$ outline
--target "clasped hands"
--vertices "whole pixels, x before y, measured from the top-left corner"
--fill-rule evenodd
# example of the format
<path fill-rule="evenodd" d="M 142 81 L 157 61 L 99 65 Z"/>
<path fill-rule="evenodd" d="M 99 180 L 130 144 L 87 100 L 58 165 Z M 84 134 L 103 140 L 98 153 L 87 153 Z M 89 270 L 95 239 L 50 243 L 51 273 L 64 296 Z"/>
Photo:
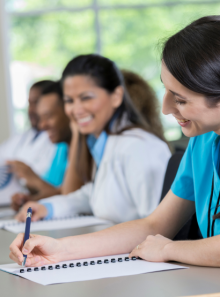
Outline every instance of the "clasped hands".
<path fill-rule="evenodd" d="M 7 165 L 9 165 L 9 172 L 11 172 L 15 174 L 19 179 L 24 179 L 26 184 L 25 185 L 30 188 L 34 188 L 35 187 L 36 179 L 38 179 L 39 178 L 37 174 L 27 165 L 24 163 L 20 161 L 14 160 L 9 160 L 11 161 L 7 161 Z"/>
<path fill-rule="evenodd" d="M 22 162 L 20 161 L 15 160 L 11 161 L 7 161 L 7 165 L 9 165 L 9 172 L 11 172 L 15 174 L 19 179 L 24 179 L 26 187 L 30 189 L 34 189 L 36 186 L 36 180 L 37 182 L 39 178 L 38 176 L 29 166 Z M 23 193 L 17 193 L 12 196 L 12 201 L 11 206 L 13 209 L 17 211 L 24 203 L 30 200 L 31 200 L 31 195 Z"/>

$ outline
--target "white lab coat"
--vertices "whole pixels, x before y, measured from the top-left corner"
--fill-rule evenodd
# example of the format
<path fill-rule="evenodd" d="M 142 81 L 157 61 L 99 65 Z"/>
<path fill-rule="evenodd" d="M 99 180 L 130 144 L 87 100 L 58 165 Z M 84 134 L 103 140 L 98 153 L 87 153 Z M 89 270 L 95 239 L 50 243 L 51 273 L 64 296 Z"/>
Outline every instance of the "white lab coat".
<path fill-rule="evenodd" d="M 167 145 L 157 137 L 139 128 L 124 131 L 122 135 L 109 135 L 102 160 L 94 181 L 85 185 L 80 189 L 67 195 L 60 195 L 41 200 L 42 203 L 48 202 L 52 203 L 53 209 L 53 217 L 59 217 L 68 216 L 80 213 L 91 213 L 98 217 L 118 223 L 145 217 L 152 213 L 159 203 L 166 167 L 171 154 Z"/>
<path fill-rule="evenodd" d="M 34 172 L 40 176 L 43 176 L 49 169 L 54 158 L 57 149 L 56 145 L 52 144 L 46 132 L 41 132 L 35 140 L 36 130 L 30 128 L 29 130 L 21 134 L 13 136 L 6 141 L 0 145 L 0 205 L 9 204 L 11 200 L 12 195 L 18 192 L 25 192 L 26 190 L 15 176 L 8 173 L 7 167 L 5 167 L 5 162 L 9 160 L 16 160 L 24 162 L 27 165 L 31 167 Z"/>
<path fill-rule="evenodd" d="M 57 148 L 55 144 L 51 143 L 47 133 L 43 131 L 39 134 L 35 140 L 33 140 L 36 134 L 36 130 L 31 128 L 25 132 L 17 135 L 13 136 L 6 141 L 0 144 L 0 158 L 1 162 L 9 160 L 16 160 L 24 162 L 26 165 L 30 166 L 35 173 L 41 176 L 45 174 L 49 169 L 54 158 Z"/>

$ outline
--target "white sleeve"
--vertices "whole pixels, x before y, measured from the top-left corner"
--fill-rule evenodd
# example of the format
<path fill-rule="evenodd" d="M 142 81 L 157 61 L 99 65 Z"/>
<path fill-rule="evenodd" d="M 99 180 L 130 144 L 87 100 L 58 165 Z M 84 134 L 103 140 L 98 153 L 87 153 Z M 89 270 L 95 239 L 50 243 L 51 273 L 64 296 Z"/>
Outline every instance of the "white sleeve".
<path fill-rule="evenodd" d="M 82 187 L 78 190 L 74 192 L 67 195 L 57 195 L 49 198 L 43 199 L 39 202 L 44 203 L 51 203 L 53 210 L 53 218 L 56 217 L 56 218 L 70 216 L 81 213 L 87 213 L 91 214 L 92 210 L 90 206 L 90 198 L 92 194 L 93 187 L 93 183 L 91 182 Z"/>
<path fill-rule="evenodd" d="M 164 143 L 158 143 L 156 146 L 152 145 L 147 146 L 139 145 L 138 146 L 136 141 L 130 148 L 133 152 L 132 159 L 128 154 L 124 162 L 125 174 L 127 181 L 128 188 L 134 204 L 140 217 L 143 218 L 151 214 L 155 210 L 159 203 L 166 169 L 168 161 L 171 155 L 167 145 Z"/>
<path fill-rule="evenodd" d="M 16 135 L 11 137 L 2 143 L 0 145 L 0 159 L 4 161 L 14 159 L 15 155 L 15 152 L 17 148 L 18 150 L 18 146 L 21 139 L 22 135 Z"/>

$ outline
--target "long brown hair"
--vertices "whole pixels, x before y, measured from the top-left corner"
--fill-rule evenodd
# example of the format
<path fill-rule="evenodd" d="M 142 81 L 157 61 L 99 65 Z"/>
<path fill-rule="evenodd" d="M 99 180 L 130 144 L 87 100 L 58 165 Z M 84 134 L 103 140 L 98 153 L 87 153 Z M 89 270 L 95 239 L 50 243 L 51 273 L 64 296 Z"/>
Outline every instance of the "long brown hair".
<path fill-rule="evenodd" d="M 124 84 L 124 79 L 122 74 L 113 61 L 109 60 L 109 59 L 96 54 L 91 54 L 87 55 L 81 55 L 71 60 L 67 65 L 62 74 L 62 84 L 67 77 L 71 77 L 77 75 L 81 75 L 90 76 L 99 87 L 105 89 L 109 94 L 113 93 L 118 86 L 122 86 L 124 90 L 123 100 L 120 106 L 118 107 L 113 116 L 117 113 L 117 117 L 115 117 L 114 124 L 116 133 L 119 134 L 126 130 L 136 127 L 138 127 L 155 135 L 164 141 L 163 135 L 158 132 L 157 129 L 151 126 L 151 121 L 146 121 L 145 119 L 134 105 Z M 77 160 L 77 170 L 79 175 L 85 183 L 92 179 L 92 157 L 88 149 L 86 142 L 86 136 L 80 134 L 79 140 Z M 125 114 L 126 114 L 128 124 L 120 130 L 120 125 Z M 109 134 L 111 134 L 109 127 L 110 120 L 106 125 L 104 130 Z"/>
<path fill-rule="evenodd" d="M 146 81 L 139 75 L 129 70 L 122 69 L 121 71 L 124 78 L 124 81 L 126 88 L 133 103 L 137 109 L 141 114 L 149 126 L 149 130 L 147 130 L 161 139 L 161 140 L 165 141 L 163 127 L 160 118 L 159 108 L 159 104 L 158 100 L 154 91 Z"/>

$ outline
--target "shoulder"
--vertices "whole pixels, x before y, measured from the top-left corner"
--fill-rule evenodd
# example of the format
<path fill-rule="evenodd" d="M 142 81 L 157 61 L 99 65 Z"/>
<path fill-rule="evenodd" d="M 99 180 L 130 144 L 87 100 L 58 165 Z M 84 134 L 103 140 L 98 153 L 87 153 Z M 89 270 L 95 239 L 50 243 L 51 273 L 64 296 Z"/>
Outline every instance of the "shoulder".
<path fill-rule="evenodd" d="M 122 133 L 123 134 L 117 135 L 110 135 L 108 141 L 109 147 L 110 147 L 119 153 L 121 152 L 124 154 L 133 154 L 138 156 L 139 153 L 146 156 L 148 153 L 153 154 L 164 153 L 169 156 L 170 156 L 170 152 L 167 144 L 156 136 L 139 128 L 138 128 L 127 130 Z"/>
<path fill-rule="evenodd" d="M 59 142 L 61 143 L 57 143 L 55 146 L 57 147 L 57 150 L 63 151 L 64 150 L 68 150 L 68 146 L 67 143 L 63 142 Z"/>
<path fill-rule="evenodd" d="M 24 140 L 29 137 L 30 133 L 30 130 L 28 130 L 22 133 L 19 133 L 15 134 L 10 137 L 3 143 L 1 144 L 10 144 L 14 143 L 13 144 L 17 143 L 22 140 L 26 141 Z"/>
<path fill-rule="evenodd" d="M 190 150 L 194 150 L 198 148 L 200 148 L 198 149 L 212 147 L 214 141 L 218 135 L 214 132 L 212 132 L 214 131 L 210 132 L 200 135 L 190 138 L 189 145 L 189 147 L 192 149 Z"/>
<path fill-rule="evenodd" d="M 67 158 L 68 152 L 68 145 L 64 142 L 60 142 L 62 143 L 59 143 L 55 145 L 56 149 L 56 153 L 55 158 L 58 159 L 62 157 L 63 158 Z"/>

